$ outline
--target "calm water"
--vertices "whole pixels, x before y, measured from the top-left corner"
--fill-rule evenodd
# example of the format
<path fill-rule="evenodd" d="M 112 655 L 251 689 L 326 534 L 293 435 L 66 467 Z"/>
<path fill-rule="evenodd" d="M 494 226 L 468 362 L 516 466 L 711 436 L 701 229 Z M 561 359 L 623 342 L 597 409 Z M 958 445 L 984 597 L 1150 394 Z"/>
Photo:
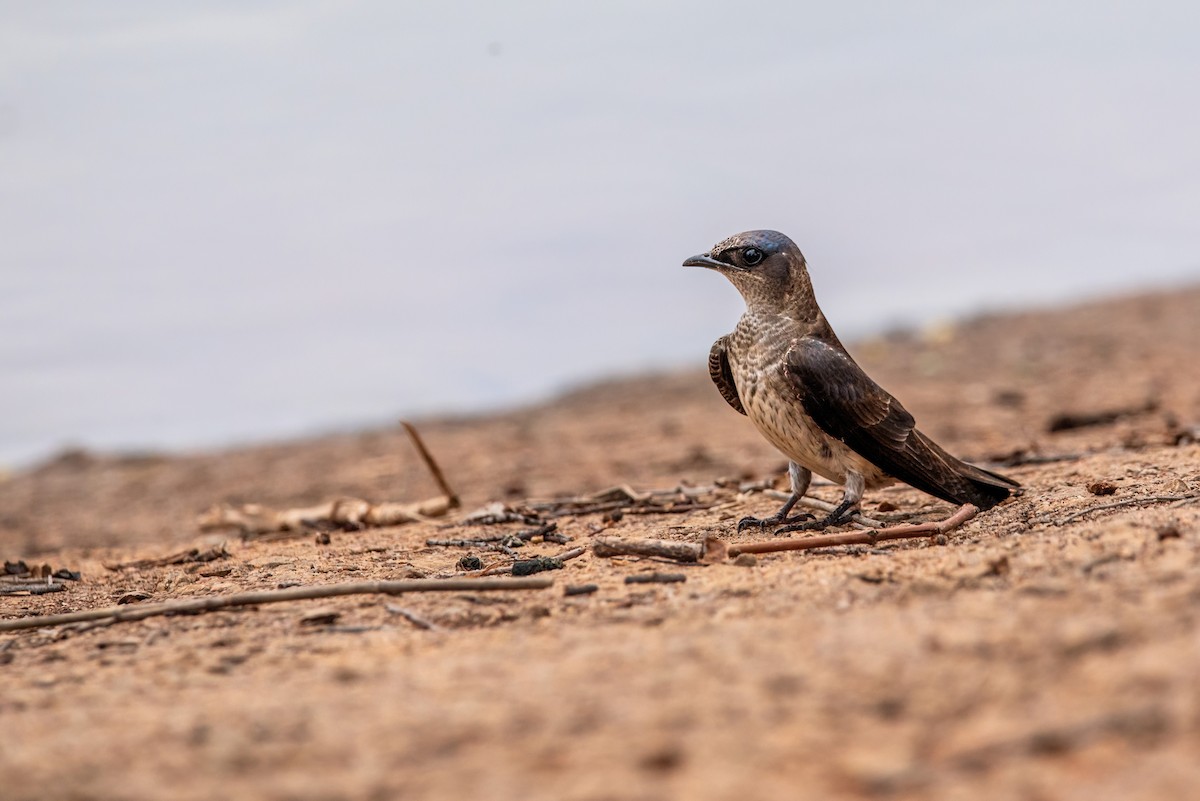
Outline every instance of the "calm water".
<path fill-rule="evenodd" d="M 609 3 L 599 10 L 552 2 L 468 3 L 99 3 L 78 2 L 0 5 L 0 463 L 21 464 L 69 443 L 104 448 L 204 447 L 395 419 L 396 415 L 516 404 L 604 374 L 701 363 L 713 338 L 731 328 L 741 301 L 720 276 L 677 266 L 731 232 L 760 226 L 785 230 L 805 249 L 826 312 L 844 336 L 982 310 L 1200 279 L 1200 5 L 1034 3 L 950 10 L 933 4 Z"/>

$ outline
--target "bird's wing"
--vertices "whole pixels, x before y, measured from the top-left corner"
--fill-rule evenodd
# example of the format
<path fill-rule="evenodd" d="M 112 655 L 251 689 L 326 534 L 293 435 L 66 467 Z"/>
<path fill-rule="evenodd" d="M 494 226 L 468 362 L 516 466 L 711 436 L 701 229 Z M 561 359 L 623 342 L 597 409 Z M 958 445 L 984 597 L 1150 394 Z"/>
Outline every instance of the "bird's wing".
<path fill-rule="evenodd" d="M 708 362 L 710 376 L 723 397 L 733 409 L 742 414 L 746 414 L 735 384 L 728 358 L 727 348 L 728 334 L 716 340 L 710 351 Z"/>
<path fill-rule="evenodd" d="M 916 430 L 913 416 L 893 397 L 873 381 L 844 351 L 818 339 L 803 337 L 787 353 L 785 372 L 792 388 L 805 411 L 820 428 L 893 477 L 943 499 L 957 500 L 962 479 L 958 468 L 962 463 L 947 454 Z"/>

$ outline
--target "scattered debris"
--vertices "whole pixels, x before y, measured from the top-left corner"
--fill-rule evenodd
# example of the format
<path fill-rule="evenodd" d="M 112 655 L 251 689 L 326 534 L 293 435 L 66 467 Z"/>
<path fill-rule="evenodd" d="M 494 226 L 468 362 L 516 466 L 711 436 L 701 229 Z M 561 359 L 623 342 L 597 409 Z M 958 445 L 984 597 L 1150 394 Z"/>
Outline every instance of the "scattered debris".
<path fill-rule="evenodd" d="M 568 597 L 573 596 L 586 595 L 598 592 L 599 586 L 595 584 L 583 584 L 581 585 L 567 585 L 564 589 L 564 596 Z"/>
<path fill-rule="evenodd" d="M 31 568 L 25 561 L 21 560 L 16 562 L 5 561 L 3 573 L 0 573 L 0 583 L 16 583 L 40 581 L 54 579 L 73 581 L 80 581 L 83 575 L 78 571 L 73 571 L 67 568 L 60 568 L 56 570 L 49 564 L 38 565 Z"/>
<path fill-rule="evenodd" d="M 125 593 L 118 598 L 117 603 L 121 605 L 137 603 L 153 598 L 150 593 L 143 591 L 131 591 Z"/>
<path fill-rule="evenodd" d="M 15 562 L 5 560 L 3 573 L 0 573 L 0 596 L 30 596 L 61 592 L 67 589 L 63 581 L 79 581 L 83 578 L 80 572 L 64 568 L 54 570 L 50 564 L 37 565 L 31 568 L 23 559 Z"/>
<path fill-rule="evenodd" d="M 605 513 L 614 522 L 626 514 L 663 514 L 684 513 L 711 508 L 716 505 L 716 500 L 712 497 L 718 488 L 714 486 L 693 487 L 682 485 L 665 490 L 636 491 L 626 485 L 620 485 L 594 494 L 541 501 L 532 501 L 528 503 L 529 508 L 540 514 L 551 517 Z"/>

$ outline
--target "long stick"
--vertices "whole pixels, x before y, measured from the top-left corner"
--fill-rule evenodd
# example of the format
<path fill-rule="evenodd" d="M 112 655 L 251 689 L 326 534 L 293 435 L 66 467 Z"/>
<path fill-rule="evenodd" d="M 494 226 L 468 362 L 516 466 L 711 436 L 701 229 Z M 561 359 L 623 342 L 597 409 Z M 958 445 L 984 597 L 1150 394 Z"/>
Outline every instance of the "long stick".
<path fill-rule="evenodd" d="M 0 621 L 0 632 L 61 625 L 92 620 L 108 619 L 112 622 L 134 621 L 154 616 L 183 613 L 199 613 L 241 606 L 361 594 L 378 594 L 395 595 L 412 592 L 435 592 L 527 590 L 543 589 L 552 586 L 553 580 L 544 578 L 486 579 L 459 578 L 455 579 L 430 579 L 358 582 L 241 593 L 229 595 L 171 601 L 154 604 L 130 605 Z"/>
<path fill-rule="evenodd" d="M 758 553 L 797 550 L 804 550 L 851 544 L 875 544 L 882 541 L 914 538 L 943 533 L 951 530 L 974 518 L 978 513 L 978 508 L 970 504 L 965 504 L 952 515 L 944 520 L 918 524 L 904 524 L 881 529 L 789 539 L 754 542 L 728 546 L 727 554 L 732 557 L 742 553 Z"/>

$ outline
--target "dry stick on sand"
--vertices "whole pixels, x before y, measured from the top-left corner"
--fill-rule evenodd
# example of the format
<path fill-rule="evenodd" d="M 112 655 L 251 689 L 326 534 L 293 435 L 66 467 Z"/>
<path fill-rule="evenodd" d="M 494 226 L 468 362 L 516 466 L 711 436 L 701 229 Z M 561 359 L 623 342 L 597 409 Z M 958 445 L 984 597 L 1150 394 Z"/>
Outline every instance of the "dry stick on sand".
<path fill-rule="evenodd" d="M 1180 505 L 1196 500 L 1200 500 L 1200 493 L 1182 495 L 1169 495 L 1135 498 L 1093 506 L 1077 511 L 1058 520 L 1054 520 L 1048 516 L 1039 517 L 1032 522 L 1039 523 L 1053 522 L 1057 526 L 1061 526 L 1080 518 L 1096 512 L 1125 507 L 1151 505 L 1158 503 L 1173 503 Z"/>
<path fill-rule="evenodd" d="M 593 538 L 593 552 L 597 557 L 630 556 L 639 556 L 661 558 L 679 562 L 692 563 L 700 561 L 703 554 L 703 547 L 698 543 L 656 539 L 629 539 L 614 537 L 598 537 Z"/>
<path fill-rule="evenodd" d="M 270 603 L 363 594 L 380 594 L 395 595 L 412 592 L 472 592 L 545 589 L 553 585 L 553 581 L 545 578 L 484 579 L 475 578 L 358 582 L 251 592 L 171 601 L 156 604 L 130 605 L 0 621 L 0 632 L 62 625 L 93 620 L 123 622 L 170 614 L 201 613 L 243 606 L 253 606 Z"/>
<path fill-rule="evenodd" d="M 917 524 L 906 524 L 865 531 L 813 536 L 802 538 L 754 542 L 727 546 L 727 556 L 736 556 L 742 553 L 760 553 L 793 550 L 807 550 L 840 545 L 863 544 L 873 545 L 882 541 L 915 538 L 943 534 L 960 526 L 978 515 L 978 508 L 970 504 L 964 504 L 951 516 L 943 520 Z"/>
<path fill-rule="evenodd" d="M 593 540 L 593 551 L 597 556 L 606 557 L 624 555 L 658 557 L 686 563 L 699 562 L 719 562 L 742 553 L 759 553 L 794 550 L 805 550 L 851 544 L 874 544 L 881 541 L 915 538 L 946 533 L 960 526 L 978 514 L 978 508 L 968 504 L 959 508 L 953 515 L 943 520 L 917 524 L 906 524 L 863 531 L 805 537 L 793 539 L 778 539 L 737 544 L 727 544 L 721 540 L 709 537 L 703 544 L 665 540 L 629 540 L 611 537 L 598 537 Z"/>
<path fill-rule="evenodd" d="M 457 495 L 450 487 L 440 467 L 427 448 L 414 426 L 407 421 L 401 421 L 402 426 L 408 434 L 415 447 L 421 456 L 443 495 L 448 499 L 450 508 L 456 508 L 461 504 Z"/>

